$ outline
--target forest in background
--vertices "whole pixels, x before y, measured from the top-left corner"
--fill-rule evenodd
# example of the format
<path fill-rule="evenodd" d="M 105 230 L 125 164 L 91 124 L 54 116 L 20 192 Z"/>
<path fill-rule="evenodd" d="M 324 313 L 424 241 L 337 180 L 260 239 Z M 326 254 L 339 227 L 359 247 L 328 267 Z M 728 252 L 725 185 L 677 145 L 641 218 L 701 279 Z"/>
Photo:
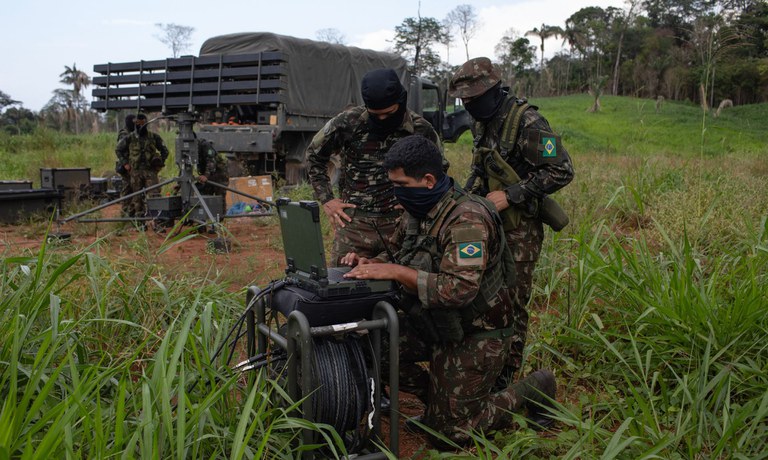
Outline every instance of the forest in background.
<path fill-rule="evenodd" d="M 624 8 L 585 7 L 575 12 L 562 24 L 539 24 L 526 31 L 508 30 L 499 40 L 491 57 L 502 70 L 505 81 L 520 98 L 589 93 L 594 97 L 597 111 L 600 96 L 605 94 L 690 102 L 707 111 L 724 106 L 758 103 L 768 101 L 768 3 L 763 0 L 627 0 Z M 38 112 L 29 109 L 0 88 L 0 129 L 12 135 L 30 133 L 39 128 L 75 133 L 114 131 L 118 126 L 116 113 L 101 114 L 90 109 L 87 92 L 92 80 L 87 72 L 73 64 L 65 66 L 60 76 L 63 87 L 55 89 L 49 102 Z M 481 24 L 472 4 L 458 5 L 443 19 L 420 15 L 406 18 L 395 29 L 392 51 L 407 58 L 415 74 L 429 77 L 444 86 L 455 67 L 442 60 L 439 50 L 460 41 L 464 46 L 466 58 L 470 58 L 469 47 Z M 175 56 L 189 47 L 192 27 L 170 24 L 157 24 L 164 34 L 159 38 Z M 344 35 L 337 29 L 317 30 L 317 40 L 344 44 Z M 561 39 L 565 49 L 546 60 L 545 44 L 551 38 Z"/>

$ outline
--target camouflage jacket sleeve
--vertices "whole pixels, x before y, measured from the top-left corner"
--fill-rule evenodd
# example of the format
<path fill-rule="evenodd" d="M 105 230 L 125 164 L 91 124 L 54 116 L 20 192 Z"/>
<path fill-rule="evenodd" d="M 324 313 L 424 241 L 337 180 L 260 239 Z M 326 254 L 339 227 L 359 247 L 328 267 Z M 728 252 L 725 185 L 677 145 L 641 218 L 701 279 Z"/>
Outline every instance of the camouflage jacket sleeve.
<path fill-rule="evenodd" d="M 129 162 L 129 148 L 130 136 L 124 136 L 118 143 L 116 147 L 115 152 L 116 156 L 120 162 L 124 165 Z"/>
<path fill-rule="evenodd" d="M 155 146 L 160 153 L 162 159 L 164 163 L 169 156 L 169 152 L 162 138 L 159 134 L 155 133 L 151 133 Z"/>
<path fill-rule="evenodd" d="M 328 163 L 332 154 L 341 150 L 345 133 L 350 132 L 351 128 L 347 120 L 354 110 L 359 111 L 359 107 L 341 113 L 327 122 L 320 131 L 316 133 L 306 151 L 305 155 L 308 166 L 308 176 L 314 192 L 314 198 L 323 204 L 334 198 L 331 182 L 328 173 Z"/>
<path fill-rule="evenodd" d="M 480 203 L 466 201 L 455 208 L 446 220 L 438 236 L 438 246 L 443 251 L 438 274 L 418 270 L 417 279 L 418 298 L 426 308 L 461 308 L 467 306 L 478 294 L 482 277 L 487 267 L 490 256 L 500 250 L 499 239 L 491 217 Z"/>
<path fill-rule="evenodd" d="M 522 171 L 520 186 L 527 196 L 538 198 L 554 193 L 564 187 L 572 181 L 574 174 L 572 163 L 568 152 L 559 142 L 556 153 L 558 161 L 550 161 L 534 163 L 528 155 L 518 155 L 511 161 L 519 163 L 511 165 L 518 171 Z M 530 146 L 532 135 L 535 136 L 537 132 L 544 136 L 548 133 L 554 133 L 547 120 L 534 110 L 529 110 L 524 114 L 524 118 L 516 144 L 516 152 L 525 152 L 537 146 Z"/>

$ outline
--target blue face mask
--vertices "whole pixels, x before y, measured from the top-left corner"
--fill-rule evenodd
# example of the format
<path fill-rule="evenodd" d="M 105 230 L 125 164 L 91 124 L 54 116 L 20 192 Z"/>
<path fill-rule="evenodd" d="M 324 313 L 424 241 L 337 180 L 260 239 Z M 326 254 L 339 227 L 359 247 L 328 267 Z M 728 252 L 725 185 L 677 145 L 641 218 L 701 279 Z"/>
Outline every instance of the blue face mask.
<path fill-rule="evenodd" d="M 451 186 L 452 182 L 449 176 L 445 175 L 432 189 L 425 187 L 410 187 L 394 186 L 394 194 L 399 202 L 409 214 L 418 219 L 424 219 L 429 212 L 437 203 L 440 199 L 448 190 Z"/>

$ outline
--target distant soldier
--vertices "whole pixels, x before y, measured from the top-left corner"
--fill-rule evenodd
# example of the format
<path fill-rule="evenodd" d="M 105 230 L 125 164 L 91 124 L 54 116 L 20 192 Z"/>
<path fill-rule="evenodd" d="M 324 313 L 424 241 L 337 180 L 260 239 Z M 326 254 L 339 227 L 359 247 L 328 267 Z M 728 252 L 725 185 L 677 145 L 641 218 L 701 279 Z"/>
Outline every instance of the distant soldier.
<path fill-rule="evenodd" d="M 335 237 L 331 252 L 331 265 L 337 266 L 341 256 L 353 251 L 366 257 L 378 254 L 384 247 L 380 235 L 388 235 L 393 232 L 400 212 L 394 208 L 397 203 L 393 191 L 393 186 L 381 164 L 385 154 L 398 139 L 418 134 L 441 146 L 436 132 L 426 120 L 406 107 L 407 93 L 393 69 L 379 69 L 368 72 L 362 79 L 361 90 L 365 105 L 349 108 L 333 118 L 316 134 L 306 152 L 309 179 L 314 191 L 314 197 L 323 205 L 323 209 L 335 231 Z M 336 152 L 341 158 L 340 185 L 340 197 L 334 197 L 331 181 L 328 172 L 328 163 Z"/>
<path fill-rule="evenodd" d="M 132 193 L 132 190 L 130 182 L 130 176 L 125 168 L 125 162 L 118 156 L 117 158 L 115 171 L 121 176 L 121 183 L 120 196 L 122 197 Z M 135 128 L 134 120 L 135 118 L 135 114 L 130 114 L 125 117 L 124 127 L 119 130 L 117 138 L 118 143 L 124 138 L 134 132 Z M 121 203 L 123 215 L 128 216 L 129 214 L 130 200 L 123 200 Z"/>
<path fill-rule="evenodd" d="M 511 290 L 514 305 L 515 331 L 512 352 L 499 385 L 504 386 L 522 366 L 522 357 L 527 331 L 528 315 L 526 308 L 531 296 L 533 273 L 542 248 L 545 222 L 557 231 L 567 224 L 567 216 L 549 196 L 572 181 L 574 173 L 569 154 L 544 117 L 540 115 L 536 108 L 523 99 L 518 99 L 502 84 L 499 72 L 487 57 L 470 59 L 456 71 L 449 82 L 449 96 L 461 98 L 466 109 L 475 120 L 472 171 L 468 191 L 485 197 L 494 204 L 501 215 L 508 245 L 513 251 L 518 279 Z"/>
<path fill-rule="evenodd" d="M 227 186 L 229 183 L 229 177 L 227 169 L 227 161 L 224 155 L 217 152 L 209 141 L 198 138 L 198 159 L 197 170 L 199 175 L 197 187 L 203 195 L 225 195 L 226 190 L 208 183 L 209 180 L 216 183 Z"/>
<path fill-rule="evenodd" d="M 129 176 L 130 188 L 135 192 L 158 183 L 158 172 L 162 169 L 169 154 L 168 150 L 160 136 L 148 130 L 146 125 L 147 121 L 146 115 L 138 114 L 134 120 L 135 127 L 134 131 L 120 140 L 116 148 L 116 154 Z M 130 217 L 143 217 L 146 213 L 146 198 L 144 193 L 129 199 L 127 214 Z M 152 196 L 159 196 L 159 190 L 154 190 L 148 193 Z"/>

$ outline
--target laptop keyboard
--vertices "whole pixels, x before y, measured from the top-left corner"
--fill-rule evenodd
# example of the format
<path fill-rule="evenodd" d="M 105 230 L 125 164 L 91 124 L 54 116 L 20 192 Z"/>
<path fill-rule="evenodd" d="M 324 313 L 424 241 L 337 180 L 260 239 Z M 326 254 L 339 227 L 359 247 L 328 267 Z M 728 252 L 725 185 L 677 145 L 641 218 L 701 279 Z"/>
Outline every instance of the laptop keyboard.
<path fill-rule="evenodd" d="M 351 270 L 351 267 L 330 267 L 327 269 L 328 275 L 328 281 L 334 283 L 345 281 L 351 281 L 344 278 L 343 279 L 343 275 Z"/>

